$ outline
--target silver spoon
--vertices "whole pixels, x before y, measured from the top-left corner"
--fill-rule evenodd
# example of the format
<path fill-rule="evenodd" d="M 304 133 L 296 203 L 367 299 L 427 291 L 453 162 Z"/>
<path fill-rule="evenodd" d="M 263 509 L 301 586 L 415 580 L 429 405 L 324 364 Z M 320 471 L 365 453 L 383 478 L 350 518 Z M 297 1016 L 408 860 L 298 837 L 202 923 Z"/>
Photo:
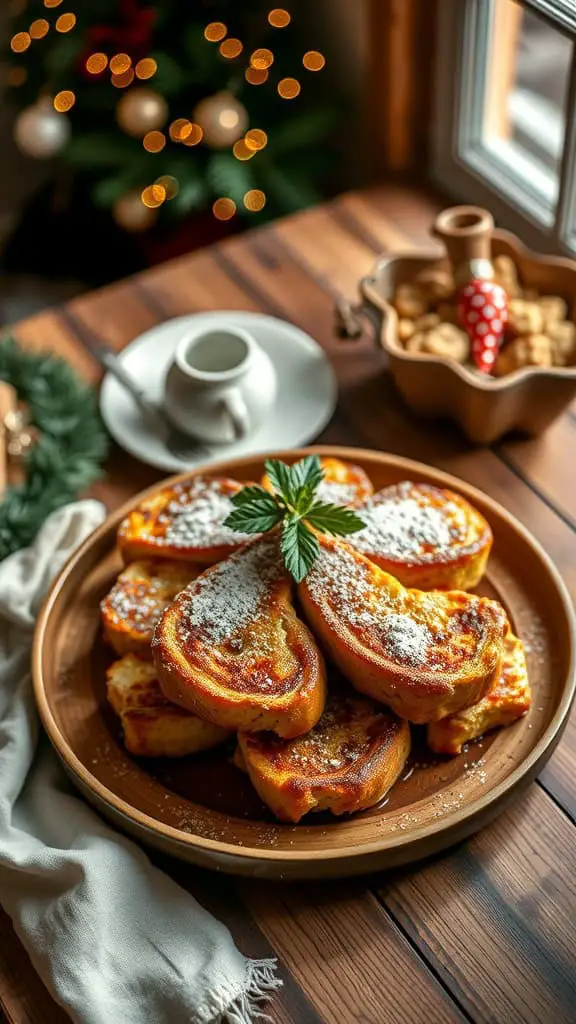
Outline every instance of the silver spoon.
<path fill-rule="evenodd" d="M 159 433 L 163 436 L 166 447 L 173 456 L 183 461 L 189 461 L 212 454 L 210 449 L 200 442 L 196 442 L 183 432 L 174 427 L 170 422 L 159 404 L 154 401 L 143 391 L 124 367 L 121 362 L 113 352 L 104 350 L 99 353 L 99 360 L 106 369 L 130 394 L 143 412 L 155 433 Z"/>

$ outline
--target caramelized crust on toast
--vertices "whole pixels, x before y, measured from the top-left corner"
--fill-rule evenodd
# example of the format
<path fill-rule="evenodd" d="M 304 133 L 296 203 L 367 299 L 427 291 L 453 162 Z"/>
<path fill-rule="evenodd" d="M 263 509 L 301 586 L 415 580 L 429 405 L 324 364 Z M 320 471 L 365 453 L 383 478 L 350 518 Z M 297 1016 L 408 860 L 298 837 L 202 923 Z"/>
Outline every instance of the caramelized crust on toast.
<path fill-rule="evenodd" d="M 107 674 L 107 695 L 110 703 L 121 720 L 126 748 L 134 755 L 150 757 L 181 757 L 214 747 L 229 737 L 230 732 L 203 720 L 191 713 L 170 703 L 164 696 L 160 688 L 154 666 L 131 653 L 109 666 Z"/>
<path fill-rule="evenodd" d="M 224 521 L 233 510 L 230 498 L 245 486 L 232 479 L 197 477 L 192 480 L 164 488 L 145 499 L 129 513 L 119 526 L 118 544 L 125 562 L 144 557 L 156 557 L 194 562 L 204 565 L 213 565 L 240 547 L 249 537 L 223 526 Z"/>
<path fill-rule="evenodd" d="M 199 573 L 200 569 L 190 564 L 151 559 L 132 563 L 122 572 L 111 590 L 101 603 L 101 616 L 105 638 L 117 654 L 122 655 L 132 652 L 151 660 L 150 646 L 155 627 L 164 609 L 187 584 Z"/>
<path fill-rule="evenodd" d="M 373 486 L 368 476 L 360 466 L 334 458 L 321 458 L 321 465 L 324 472 L 324 478 L 317 491 L 317 500 L 338 505 L 358 506 L 367 501 L 373 493 Z M 262 480 L 262 486 L 269 491 L 274 490 L 266 474 Z"/>
<path fill-rule="evenodd" d="M 329 696 L 325 710 L 317 725 L 304 736 L 288 740 L 282 739 L 272 733 L 254 733 L 240 732 L 238 736 L 239 748 L 243 763 L 256 790 L 275 815 L 282 821 L 297 822 L 309 811 L 329 810 L 336 815 L 358 811 L 377 804 L 396 781 L 404 768 L 410 749 L 410 729 L 408 723 L 399 719 L 392 713 L 363 698 L 339 695 Z"/>
<path fill-rule="evenodd" d="M 497 727 L 510 725 L 527 712 L 531 704 L 531 694 L 522 642 L 510 631 L 505 639 L 501 673 L 490 691 L 476 704 L 456 714 L 429 725 L 427 731 L 427 743 L 435 753 L 458 755 L 466 743 Z"/>
<path fill-rule="evenodd" d="M 345 542 L 320 536 L 320 554 L 299 588 L 300 600 L 311 628 L 344 674 L 358 690 L 390 706 L 398 715 L 415 723 L 431 722 L 476 703 L 484 696 L 500 672 L 504 637 L 507 626 L 504 611 L 497 602 L 458 591 L 429 593 L 408 589 Z"/>
<path fill-rule="evenodd" d="M 163 691 L 170 700 L 225 728 L 249 730 L 271 729 L 286 738 L 306 733 L 319 719 L 325 704 L 326 677 L 323 659 L 309 630 L 297 617 L 291 601 L 291 584 L 283 566 L 277 535 L 268 535 L 254 541 L 224 561 L 201 574 L 164 613 L 155 633 L 153 653 Z"/>
<path fill-rule="evenodd" d="M 404 481 L 378 492 L 358 510 L 367 527 L 350 537 L 349 543 L 406 586 L 422 589 L 470 589 L 478 583 L 484 573 L 492 543 L 492 532 L 484 517 L 464 497 L 446 489 L 441 489 L 428 484 Z"/>

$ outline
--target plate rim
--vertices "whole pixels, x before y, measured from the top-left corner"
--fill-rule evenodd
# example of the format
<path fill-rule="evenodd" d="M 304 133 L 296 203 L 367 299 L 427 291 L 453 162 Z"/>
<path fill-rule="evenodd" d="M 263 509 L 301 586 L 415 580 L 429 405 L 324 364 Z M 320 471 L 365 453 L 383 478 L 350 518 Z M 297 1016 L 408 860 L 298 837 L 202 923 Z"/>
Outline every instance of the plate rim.
<path fill-rule="evenodd" d="M 261 313 L 257 311 L 229 309 L 231 310 L 204 310 L 170 317 L 137 334 L 126 346 L 116 353 L 117 357 L 121 362 L 130 354 L 130 350 L 149 340 L 158 330 L 181 323 L 186 326 L 200 317 L 207 317 L 215 320 L 219 317 L 228 318 L 240 318 L 240 324 L 255 318 L 287 328 L 301 337 L 302 342 L 316 350 L 315 354 L 321 359 L 330 387 L 330 397 L 324 414 L 314 426 L 313 435 L 318 436 L 327 426 L 335 412 L 338 394 L 338 384 L 334 368 L 325 350 L 315 338 L 292 322 L 270 314 Z M 217 452 L 213 450 L 208 459 L 193 463 L 186 469 L 183 463 L 175 459 L 163 448 L 158 457 L 152 461 L 142 455 L 130 441 L 126 442 L 126 433 L 119 431 L 114 417 L 110 415 L 110 400 L 107 396 L 114 378 L 110 373 L 106 372 L 100 384 L 98 403 L 102 418 L 114 441 L 126 452 L 138 461 L 171 474 L 188 472 L 208 466 L 213 462 L 232 461 L 225 456 L 227 446 L 223 446 L 221 461 Z M 238 459 L 268 451 L 268 448 L 256 449 L 246 454 L 234 457 Z M 304 445 L 306 441 L 301 441 L 297 447 Z M 293 445 L 283 450 L 293 450 Z"/>
<path fill-rule="evenodd" d="M 551 755 L 562 734 L 576 694 L 576 617 L 570 595 L 557 567 L 540 543 L 524 525 L 498 502 L 471 484 L 425 463 L 372 449 L 323 445 L 288 450 L 290 455 L 299 458 L 311 453 L 353 461 L 363 459 L 395 465 L 411 475 L 434 474 L 441 486 L 461 491 L 469 500 L 488 506 L 518 532 L 544 563 L 562 602 L 569 634 L 570 660 L 566 681 L 555 713 L 546 730 L 528 754 L 505 779 L 483 796 L 455 810 L 447 817 L 411 830 L 409 834 L 392 835 L 344 849 L 293 851 L 264 847 L 252 848 L 184 832 L 162 822 L 135 808 L 98 780 L 69 747 L 53 716 L 45 691 L 42 669 L 43 638 L 54 606 L 67 577 L 89 549 L 99 541 L 136 504 L 159 489 L 207 472 L 230 474 L 257 459 L 281 457 L 288 452 L 254 453 L 221 463 L 210 463 L 164 479 L 139 492 L 112 513 L 72 554 L 54 581 L 45 599 L 35 627 L 32 654 L 32 671 L 34 695 L 43 726 L 58 755 L 75 777 L 79 777 L 82 789 L 86 788 L 114 811 L 127 818 L 136 829 L 143 829 L 190 852 L 197 848 L 220 859 L 233 858 L 245 862 L 300 864 L 339 860 L 348 863 L 401 847 L 409 848 L 425 839 L 461 828 L 481 815 L 493 804 L 497 809 L 523 780 L 530 781 L 544 760 Z"/>

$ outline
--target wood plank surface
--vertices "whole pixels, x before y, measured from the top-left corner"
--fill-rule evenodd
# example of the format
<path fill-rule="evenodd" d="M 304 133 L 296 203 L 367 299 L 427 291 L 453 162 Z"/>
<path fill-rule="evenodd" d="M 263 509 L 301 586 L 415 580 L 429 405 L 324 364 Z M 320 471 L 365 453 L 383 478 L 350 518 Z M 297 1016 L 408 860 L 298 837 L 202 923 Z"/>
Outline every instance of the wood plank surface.
<path fill-rule="evenodd" d="M 423 865 L 371 879 L 293 887 L 220 879 L 171 862 L 167 867 L 176 879 L 228 924 L 241 949 L 252 955 L 278 955 L 285 987 L 272 1006 L 272 1019 L 279 1022 L 405 1024 L 467 1021 L 507 1024 L 573 1020 L 576 899 L 574 880 L 574 820 L 576 813 L 576 722 L 574 715 L 556 752 L 526 798 L 469 842 Z M 118 349 L 164 318 L 207 309 L 249 309 L 289 319 L 322 343 L 336 370 L 341 388 L 337 413 L 318 441 L 379 448 L 422 460 L 462 477 L 495 498 L 527 525 L 558 564 L 572 595 L 576 599 L 576 495 L 571 479 L 576 421 L 566 413 L 543 438 L 474 449 L 448 424 L 421 424 L 408 414 L 386 374 L 385 359 L 367 335 L 357 343 L 337 341 L 332 332 L 334 300 L 342 296 L 355 299 L 358 278 L 371 269 L 376 253 L 423 246 L 438 198 L 396 186 L 346 195 L 334 202 L 162 266 L 133 279 L 90 294 L 15 328 L 22 341 L 60 351 L 91 381 L 101 375 L 88 352 L 103 343 Z M 0 916 L 0 996 L 17 1024 L 60 1024 L 63 1015 L 47 998 L 28 963 L 4 916 Z M 113 448 L 108 479 L 93 489 L 111 508 L 162 475 Z"/>

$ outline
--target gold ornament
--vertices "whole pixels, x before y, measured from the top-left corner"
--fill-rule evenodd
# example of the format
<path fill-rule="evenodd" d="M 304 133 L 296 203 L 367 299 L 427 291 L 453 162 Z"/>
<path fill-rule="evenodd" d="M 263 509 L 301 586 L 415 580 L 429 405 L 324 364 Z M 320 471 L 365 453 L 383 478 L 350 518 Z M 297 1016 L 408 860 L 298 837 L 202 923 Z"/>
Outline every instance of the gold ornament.
<path fill-rule="evenodd" d="M 248 125 L 248 114 L 243 104 L 227 91 L 222 91 L 200 101 L 194 109 L 193 114 L 194 121 L 200 125 L 203 131 L 205 144 L 213 148 L 226 148 L 232 146 L 244 133 Z"/>
<path fill-rule="evenodd" d="M 56 155 L 64 147 L 70 136 L 70 123 L 65 114 L 56 111 L 50 98 L 46 97 L 21 112 L 16 120 L 14 127 L 14 138 L 20 150 L 27 155 L 36 159 L 46 159 Z"/>
<path fill-rule="evenodd" d="M 113 206 L 113 217 L 117 224 L 126 231 L 135 232 L 143 232 L 149 229 L 156 222 L 157 214 L 155 209 L 147 207 L 142 201 L 140 190 L 133 190 L 120 197 Z"/>
<path fill-rule="evenodd" d="M 116 107 L 116 118 L 119 125 L 127 134 L 140 139 L 150 131 L 161 128 L 165 122 L 168 115 L 168 107 L 164 98 L 153 90 L 139 87 L 130 90 L 122 96 Z"/>

